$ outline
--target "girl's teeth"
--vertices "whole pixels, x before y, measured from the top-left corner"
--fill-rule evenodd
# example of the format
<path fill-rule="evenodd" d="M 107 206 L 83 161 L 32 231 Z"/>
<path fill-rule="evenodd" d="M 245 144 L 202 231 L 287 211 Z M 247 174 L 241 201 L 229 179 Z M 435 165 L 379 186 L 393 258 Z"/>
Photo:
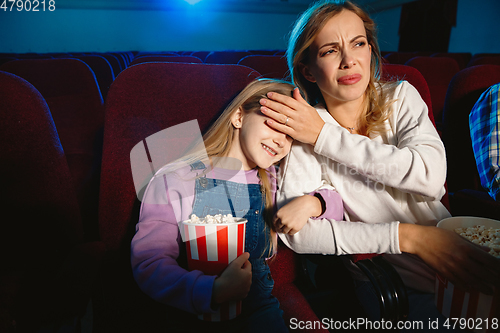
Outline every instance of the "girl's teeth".
<path fill-rule="evenodd" d="M 265 145 L 263 145 L 264 149 L 271 153 L 271 154 L 276 155 L 277 153 L 272 150 L 272 149 Z"/>

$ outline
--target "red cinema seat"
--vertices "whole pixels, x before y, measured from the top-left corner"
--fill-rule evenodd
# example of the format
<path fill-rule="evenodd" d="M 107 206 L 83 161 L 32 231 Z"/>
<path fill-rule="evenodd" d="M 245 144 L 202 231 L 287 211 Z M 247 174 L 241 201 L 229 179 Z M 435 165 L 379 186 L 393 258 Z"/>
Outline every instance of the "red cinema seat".
<path fill-rule="evenodd" d="M 213 51 L 208 54 L 204 60 L 204 63 L 213 64 L 237 64 L 243 57 L 253 54 L 248 51 Z"/>
<path fill-rule="evenodd" d="M 112 54 L 108 53 L 97 53 L 97 55 L 99 55 L 105 58 L 110 64 L 113 70 L 115 77 L 118 76 L 118 75 L 124 68 L 121 62 L 118 58 L 118 57 Z"/>
<path fill-rule="evenodd" d="M 46 330 L 59 331 L 65 322 L 79 322 L 85 313 L 104 252 L 104 246 L 101 242 L 84 243 L 81 218 L 77 198 L 64 152 L 47 104 L 35 87 L 23 79 L 10 73 L 0 71 L 0 112 L 2 120 L 0 124 L 0 153 L 2 160 L 0 171 L 3 177 L 2 188 L 5 194 L 0 202 L 2 212 L 0 240 L 0 261 L 2 265 L 0 272 L 0 332 L 40 332 Z"/>
<path fill-rule="evenodd" d="M 110 87 L 115 78 L 113 70 L 109 62 L 103 57 L 99 55 L 83 55 L 79 56 L 74 57 L 81 60 L 87 64 L 91 68 L 95 75 L 99 86 L 103 100 L 105 100 Z"/>
<path fill-rule="evenodd" d="M 72 176 L 73 182 L 77 193 L 84 222 L 86 239 L 98 239 L 97 230 L 97 204 L 102 142 L 102 133 L 104 121 L 104 111 L 103 100 L 94 74 L 87 64 L 77 59 L 63 59 L 27 60 L 20 60 L 9 62 L 0 66 L 0 70 L 10 72 L 23 78 L 35 86 L 45 99 L 49 107 L 65 153 Z"/>
<path fill-rule="evenodd" d="M 432 102 L 432 107 L 434 118 L 439 129 L 441 129 L 442 117 L 442 111 L 448 87 L 451 80 L 460 69 L 455 59 L 444 57 L 427 57 L 419 56 L 411 59 L 405 65 L 416 68 L 421 73 L 425 79 L 429 88 Z"/>
<path fill-rule="evenodd" d="M 286 58 L 281 56 L 267 55 L 250 55 L 241 59 L 238 64 L 252 68 L 261 73 L 262 77 L 280 79 L 289 79 L 289 72 Z"/>
<path fill-rule="evenodd" d="M 390 52 L 385 55 L 384 58 L 388 63 L 393 64 L 398 64 L 402 65 L 404 64 L 410 59 L 416 56 L 417 56 L 417 52 Z"/>
<path fill-rule="evenodd" d="M 481 55 L 473 56 L 469 63 L 467 67 L 470 67 L 480 65 L 500 65 L 500 54 L 498 55 Z"/>
<path fill-rule="evenodd" d="M 201 59 L 198 58 L 193 56 L 182 56 L 166 55 L 164 56 L 158 55 L 154 56 L 141 56 L 134 59 L 129 65 L 130 66 L 142 63 L 149 62 L 173 62 L 194 63 L 202 63 Z"/>
<path fill-rule="evenodd" d="M 431 55 L 431 57 L 444 57 L 451 58 L 456 60 L 460 70 L 464 69 L 466 67 L 472 56 L 473 55 L 469 52 L 461 52 L 463 53 L 457 52 L 443 52 L 439 53 L 439 52 Z"/>

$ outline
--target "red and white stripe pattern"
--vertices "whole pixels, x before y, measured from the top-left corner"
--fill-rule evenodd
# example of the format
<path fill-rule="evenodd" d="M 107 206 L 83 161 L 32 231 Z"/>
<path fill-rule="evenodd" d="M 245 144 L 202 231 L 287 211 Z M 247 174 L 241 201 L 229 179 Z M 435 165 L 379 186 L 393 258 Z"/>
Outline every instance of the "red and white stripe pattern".
<path fill-rule="evenodd" d="M 496 289 L 493 295 L 486 295 L 477 291 L 467 292 L 454 286 L 451 282 L 437 274 L 436 279 L 436 285 L 435 302 L 438 309 L 445 317 L 451 318 L 482 319 L 484 325 L 478 325 L 474 332 L 488 333 L 493 332 L 497 332 L 498 328 L 494 330 L 491 326 L 492 318 L 500 318 L 500 290 Z M 484 323 L 488 319 L 489 326 Z"/>
<path fill-rule="evenodd" d="M 224 224 L 225 225 L 209 224 L 202 224 L 184 223 L 184 236 L 186 240 L 186 246 L 188 262 L 188 266 L 190 270 L 200 270 L 206 274 L 211 275 L 219 275 L 228 265 L 232 261 L 244 252 L 245 238 L 245 222 Z M 222 304 L 216 313 L 202 314 L 198 318 L 209 321 L 222 321 L 232 319 L 241 313 L 241 301 Z"/>

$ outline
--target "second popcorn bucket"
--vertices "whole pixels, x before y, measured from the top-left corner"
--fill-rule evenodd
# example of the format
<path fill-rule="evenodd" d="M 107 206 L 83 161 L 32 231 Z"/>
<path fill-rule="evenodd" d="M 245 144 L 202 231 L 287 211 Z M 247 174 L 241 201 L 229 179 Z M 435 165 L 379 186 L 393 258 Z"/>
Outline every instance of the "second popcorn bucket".
<path fill-rule="evenodd" d="M 450 327 L 456 326 L 457 328 L 466 329 L 476 333 L 491 333 L 499 331 L 500 323 L 500 291 L 496 287 L 493 295 L 487 295 L 482 293 L 477 290 L 465 291 L 455 286 L 452 282 L 437 274 L 435 286 L 435 303 L 437 308 L 445 317 L 449 318 Z M 500 221 L 484 218 L 477 217 L 457 216 L 444 219 L 437 224 L 437 227 L 453 231 L 457 228 L 465 228 L 479 226 L 483 226 L 489 228 L 500 228 Z"/>
<path fill-rule="evenodd" d="M 189 270 L 199 270 L 208 275 L 220 275 L 229 263 L 245 252 L 245 231 L 247 220 L 243 218 L 231 218 L 235 222 L 221 223 L 205 223 L 201 221 L 199 223 L 188 220 L 182 222 L 183 239 L 186 240 L 187 261 Z M 221 304 L 216 313 L 201 314 L 198 318 L 209 321 L 223 321 L 233 319 L 241 313 L 242 301 L 230 302 Z"/>

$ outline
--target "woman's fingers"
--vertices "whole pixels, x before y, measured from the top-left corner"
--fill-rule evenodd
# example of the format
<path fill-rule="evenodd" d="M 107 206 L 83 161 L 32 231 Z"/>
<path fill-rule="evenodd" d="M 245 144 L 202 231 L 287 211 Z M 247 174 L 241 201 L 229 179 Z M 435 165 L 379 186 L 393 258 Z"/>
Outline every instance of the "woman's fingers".
<path fill-rule="evenodd" d="M 298 91 L 297 87 L 293 92 L 292 95 L 293 97 L 288 96 L 277 93 L 271 92 L 270 91 L 267 95 L 269 101 L 274 101 L 279 103 L 280 104 L 285 105 L 291 108 L 292 109 L 297 109 L 299 103 L 295 98 L 296 91 Z"/>
<path fill-rule="evenodd" d="M 294 138 L 294 134 L 295 132 L 293 128 L 289 126 L 291 120 L 289 120 L 287 125 L 285 125 L 274 120 L 270 119 L 266 120 L 266 122 L 270 127 L 277 131 L 285 134 L 293 138 Z"/>
<path fill-rule="evenodd" d="M 289 122 L 290 116 L 284 113 L 280 112 L 278 112 L 274 109 L 272 109 L 266 106 L 262 106 L 261 108 L 261 112 L 267 116 L 278 122 L 282 124 L 287 124 L 288 126 L 287 120 L 287 118 Z"/>
<path fill-rule="evenodd" d="M 271 117 L 277 121 L 284 123 L 287 116 L 288 117 L 292 117 L 296 115 L 296 110 L 295 110 L 284 104 L 266 99 L 261 99 L 260 103 L 261 105 L 261 111 L 266 115 Z"/>

